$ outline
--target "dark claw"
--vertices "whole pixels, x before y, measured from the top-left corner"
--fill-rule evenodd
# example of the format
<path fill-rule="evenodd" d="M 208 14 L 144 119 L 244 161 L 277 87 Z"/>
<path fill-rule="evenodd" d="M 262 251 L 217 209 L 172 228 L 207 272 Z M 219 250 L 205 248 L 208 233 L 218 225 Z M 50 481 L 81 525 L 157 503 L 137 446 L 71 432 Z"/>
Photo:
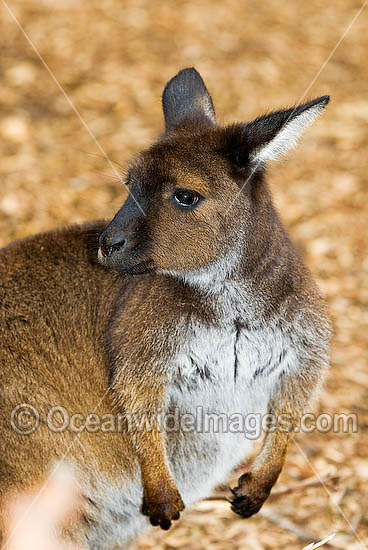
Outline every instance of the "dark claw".
<path fill-rule="evenodd" d="M 172 506 L 170 502 L 164 502 L 154 506 L 147 504 L 147 501 L 144 500 L 141 509 L 142 514 L 148 516 L 151 525 L 155 527 L 160 526 L 163 530 L 167 530 L 171 528 L 172 521 L 180 519 L 180 511 L 184 510 L 184 505 L 181 500 L 177 504 L 176 509 Z"/>
<path fill-rule="evenodd" d="M 238 486 L 232 490 L 234 497 L 231 501 L 231 510 L 243 518 L 248 518 L 255 514 L 259 511 L 266 499 L 268 495 L 257 496 L 252 497 L 247 495 L 241 494 L 241 488 Z"/>

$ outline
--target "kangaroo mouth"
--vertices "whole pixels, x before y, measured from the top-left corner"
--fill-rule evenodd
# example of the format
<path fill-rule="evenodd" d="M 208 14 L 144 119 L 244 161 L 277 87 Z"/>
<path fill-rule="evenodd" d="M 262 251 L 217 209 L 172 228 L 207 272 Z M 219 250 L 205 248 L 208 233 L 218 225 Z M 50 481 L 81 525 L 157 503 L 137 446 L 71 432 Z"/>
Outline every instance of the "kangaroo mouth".
<path fill-rule="evenodd" d="M 98 262 L 105 267 L 121 273 L 135 275 L 140 275 L 153 272 L 155 269 L 154 263 L 152 259 L 148 259 L 134 264 L 119 260 L 114 261 L 114 257 L 111 258 L 103 256 L 100 248 L 98 251 L 97 258 Z"/>
<path fill-rule="evenodd" d="M 120 273 L 128 274 L 133 275 L 141 275 L 151 273 L 155 271 L 153 260 L 149 259 L 138 263 L 133 265 L 128 265 L 116 266 L 116 270 Z"/>

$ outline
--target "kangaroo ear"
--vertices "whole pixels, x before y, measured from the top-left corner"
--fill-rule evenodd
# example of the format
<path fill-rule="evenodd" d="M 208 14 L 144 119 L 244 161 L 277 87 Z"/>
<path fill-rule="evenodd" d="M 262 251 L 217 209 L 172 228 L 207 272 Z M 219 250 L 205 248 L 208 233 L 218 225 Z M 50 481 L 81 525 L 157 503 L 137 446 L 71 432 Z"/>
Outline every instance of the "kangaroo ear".
<path fill-rule="evenodd" d="M 188 68 L 181 71 L 167 83 L 163 92 L 162 101 L 166 127 L 166 131 L 170 131 L 182 123 L 186 119 L 199 120 L 210 126 L 214 126 L 216 123 L 215 111 L 213 105 L 212 99 L 199 73 L 193 68 Z"/>
<path fill-rule="evenodd" d="M 249 160 L 257 163 L 263 163 L 272 160 L 274 160 L 283 155 L 296 146 L 302 134 L 318 117 L 329 102 L 329 96 L 323 96 L 300 106 L 287 110 L 275 112 L 257 119 L 248 126 L 249 135 L 252 137 L 254 143 L 250 155 Z"/>
<path fill-rule="evenodd" d="M 323 96 L 307 103 L 290 109 L 271 113 L 258 118 L 249 123 L 232 125 L 228 130 L 226 154 L 231 157 L 239 167 L 246 167 L 250 163 L 254 166 L 261 166 L 268 161 L 275 160 L 296 146 L 302 134 L 318 117 L 329 102 L 329 96 Z"/>

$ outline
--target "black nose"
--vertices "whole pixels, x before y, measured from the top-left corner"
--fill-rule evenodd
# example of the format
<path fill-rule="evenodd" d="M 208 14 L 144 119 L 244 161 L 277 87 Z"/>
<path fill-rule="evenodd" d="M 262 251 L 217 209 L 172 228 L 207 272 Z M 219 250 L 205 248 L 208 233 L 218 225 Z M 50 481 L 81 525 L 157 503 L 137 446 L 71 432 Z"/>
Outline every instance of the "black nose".
<path fill-rule="evenodd" d="M 109 256 L 114 252 L 120 250 L 125 247 L 126 241 L 126 239 L 120 237 L 116 238 L 103 235 L 100 241 L 100 245 L 101 251 L 104 257 L 108 257 Z"/>

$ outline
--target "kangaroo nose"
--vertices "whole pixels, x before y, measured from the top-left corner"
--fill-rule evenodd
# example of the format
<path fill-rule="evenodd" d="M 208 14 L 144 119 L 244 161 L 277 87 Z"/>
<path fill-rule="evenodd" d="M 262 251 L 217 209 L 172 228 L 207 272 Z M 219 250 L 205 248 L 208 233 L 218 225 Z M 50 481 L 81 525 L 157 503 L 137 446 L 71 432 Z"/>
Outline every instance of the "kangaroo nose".
<path fill-rule="evenodd" d="M 100 245 L 101 251 L 104 257 L 106 257 L 110 256 L 114 252 L 124 248 L 124 247 L 126 243 L 126 239 L 120 237 L 120 238 L 109 237 L 105 235 L 104 234 L 101 238 Z"/>

